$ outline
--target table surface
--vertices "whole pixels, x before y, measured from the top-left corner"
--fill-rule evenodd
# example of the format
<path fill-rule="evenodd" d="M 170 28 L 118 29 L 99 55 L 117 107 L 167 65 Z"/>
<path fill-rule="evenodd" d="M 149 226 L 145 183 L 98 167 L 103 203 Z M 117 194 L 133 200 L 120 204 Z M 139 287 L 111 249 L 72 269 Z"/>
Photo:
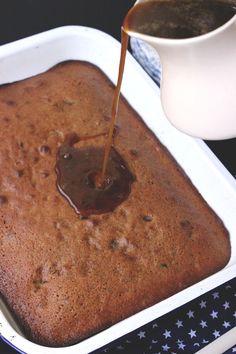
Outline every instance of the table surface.
<path fill-rule="evenodd" d="M 120 41 L 120 30 L 124 16 L 135 2 L 135 0 L 81 0 L 42 0 L 38 1 L 34 0 L 2 0 L 0 7 L 0 45 L 7 43 L 38 33 L 54 28 L 65 25 L 81 25 L 96 28 L 108 33 Z M 235 156 L 236 146 L 236 139 L 221 141 L 211 141 L 206 142 L 234 177 L 236 177 L 236 160 Z M 14 350 L 2 342 L 0 342 L 0 353 L 5 354 L 17 354 Z"/>

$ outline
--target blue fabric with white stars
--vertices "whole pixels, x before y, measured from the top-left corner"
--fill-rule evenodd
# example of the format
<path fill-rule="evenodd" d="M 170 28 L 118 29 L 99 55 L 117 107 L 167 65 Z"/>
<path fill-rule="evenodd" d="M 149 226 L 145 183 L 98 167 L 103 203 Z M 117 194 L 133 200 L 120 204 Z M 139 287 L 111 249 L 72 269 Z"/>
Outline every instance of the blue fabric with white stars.
<path fill-rule="evenodd" d="M 176 354 L 185 353 L 190 354 L 195 353 L 228 331 L 236 326 L 236 277 L 230 281 L 182 306 L 152 322 L 126 335 L 103 348 L 92 353 L 95 354 L 126 354 Z M 236 338 L 235 340 L 235 346 L 224 354 L 236 353 Z"/>

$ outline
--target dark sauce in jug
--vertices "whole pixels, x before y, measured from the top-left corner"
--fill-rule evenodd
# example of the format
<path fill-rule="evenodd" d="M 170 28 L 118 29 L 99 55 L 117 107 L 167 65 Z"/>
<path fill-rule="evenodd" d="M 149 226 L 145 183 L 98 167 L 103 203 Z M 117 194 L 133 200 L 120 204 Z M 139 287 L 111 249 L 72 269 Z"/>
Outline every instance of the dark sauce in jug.
<path fill-rule="evenodd" d="M 131 9 L 124 21 L 124 29 L 128 32 L 135 32 L 157 37 L 173 39 L 181 39 L 190 38 L 205 34 L 216 29 L 224 24 L 236 14 L 236 1 L 230 0 L 151 0 L 146 2 L 141 2 Z"/>

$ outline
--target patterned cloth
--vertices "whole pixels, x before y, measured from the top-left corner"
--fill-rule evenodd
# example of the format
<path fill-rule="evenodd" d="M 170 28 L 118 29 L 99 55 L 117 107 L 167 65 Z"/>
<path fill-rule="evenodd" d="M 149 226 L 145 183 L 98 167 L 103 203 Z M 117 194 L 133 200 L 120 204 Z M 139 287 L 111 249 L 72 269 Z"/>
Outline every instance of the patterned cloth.
<path fill-rule="evenodd" d="M 92 353 L 94 354 L 126 354 L 176 354 L 185 353 L 190 354 L 195 353 L 228 331 L 236 326 L 236 277 L 234 279 L 201 296 L 152 322 L 130 333 L 115 341 L 109 345 Z M 224 354 L 236 353 L 236 338 L 235 340 L 235 346 Z"/>
<path fill-rule="evenodd" d="M 157 52 L 153 47 L 146 43 L 140 40 L 135 38 L 131 38 L 130 41 L 131 50 L 134 57 L 140 64 L 144 69 L 152 78 L 160 87 L 161 73 L 161 66 L 160 59 Z"/>

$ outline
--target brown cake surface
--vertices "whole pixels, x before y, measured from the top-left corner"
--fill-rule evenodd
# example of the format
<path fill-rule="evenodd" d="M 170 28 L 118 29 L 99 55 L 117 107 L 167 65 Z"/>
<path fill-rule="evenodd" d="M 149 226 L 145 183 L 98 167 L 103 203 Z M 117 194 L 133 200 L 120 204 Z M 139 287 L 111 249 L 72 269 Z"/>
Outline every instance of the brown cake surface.
<path fill-rule="evenodd" d="M 136 177 L 129 197 L 112 212 L 81 219 L 57 189 L 55 167 L 57 153 L 67 134 L 75 132 L 82 137 L 108 131 L 114 87 L 99 69 L 89 64 L 81 62 L 67 62 L 58 65 L 47 72 L 32 78 L 0 87 L 0 169 L 0 292 L 31 340 L 45 345 L 58 346 L 71 344 L 165 298 L 221 269 L 228 262 L 230 255 L 230 245 L 227 232 L 221 222 L 207 205 L 166 150 L 145 126 L 136 114 L 122 98 L 120 103 L 115 140 L 115 147 L 128 164 L 130 170 Z M 76 146 L 104 146 L 105 136 L 90 141 L 83 141 Z"/>

